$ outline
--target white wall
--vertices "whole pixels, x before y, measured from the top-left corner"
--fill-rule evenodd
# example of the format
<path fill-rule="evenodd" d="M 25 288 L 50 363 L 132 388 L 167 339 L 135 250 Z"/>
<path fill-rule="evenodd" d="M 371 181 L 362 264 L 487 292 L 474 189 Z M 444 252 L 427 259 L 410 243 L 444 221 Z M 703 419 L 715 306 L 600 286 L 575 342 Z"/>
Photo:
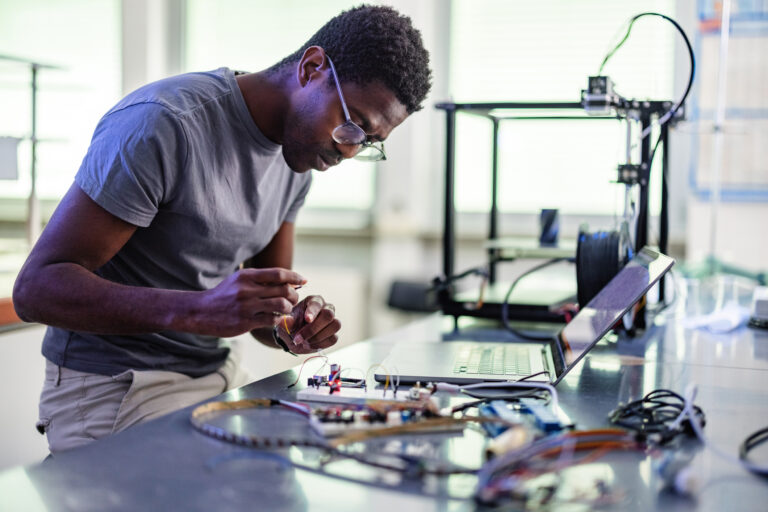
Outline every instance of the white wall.
<path fill-rule="evenodd" d="M 765 235 L 768 218 L 768 204 L 727 202 L 719 205 L 716 223 L 715 254 L 721 262 L 732 265 L 736 265 L 748 271 L 757 272 L 768 270 L 768 239 Z M 691 262 L 703 262 L 710 254 L 711 232 L 711 204 L 692 198 L 688 204 L 688 240 L 686 252 L 687 260 Z"/>

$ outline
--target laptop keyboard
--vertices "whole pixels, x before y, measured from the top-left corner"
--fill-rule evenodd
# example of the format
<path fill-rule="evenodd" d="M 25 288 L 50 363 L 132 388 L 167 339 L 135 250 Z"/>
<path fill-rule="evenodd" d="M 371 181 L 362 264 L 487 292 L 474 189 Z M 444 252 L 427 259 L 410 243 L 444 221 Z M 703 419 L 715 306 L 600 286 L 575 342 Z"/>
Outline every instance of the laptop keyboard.
<path fill-rule="evenodd" d="M 462 348 L 455 359 L 453 373 L 458 374 L 526 375 L 530 375 L 530 347 L 511 344 L 501 344 L 497 347 L 490 348 L 474 347 Z"/>

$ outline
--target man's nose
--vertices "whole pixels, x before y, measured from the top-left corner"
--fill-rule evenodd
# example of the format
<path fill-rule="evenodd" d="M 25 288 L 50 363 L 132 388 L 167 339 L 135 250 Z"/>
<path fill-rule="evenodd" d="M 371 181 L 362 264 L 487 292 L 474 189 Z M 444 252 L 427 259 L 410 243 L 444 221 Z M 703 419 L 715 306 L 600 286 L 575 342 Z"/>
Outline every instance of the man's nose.
<path fill-rule="evenodd" d="M 337 144 L 337 147 L 342 156 L 343 159 L 347 159 L 352 158 L 360 151 L 361 146 L 357 144 Z"/>

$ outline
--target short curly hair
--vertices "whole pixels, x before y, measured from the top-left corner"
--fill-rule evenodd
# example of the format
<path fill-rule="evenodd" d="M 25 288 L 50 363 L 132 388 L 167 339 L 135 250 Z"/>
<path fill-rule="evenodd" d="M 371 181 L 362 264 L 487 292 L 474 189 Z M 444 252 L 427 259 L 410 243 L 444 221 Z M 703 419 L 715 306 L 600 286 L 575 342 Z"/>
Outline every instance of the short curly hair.
<path fill-rule="evenodd" d="M 429 55 L 423 44 L 420 32 L 412 26 L 411 19 L 386 6 L 361 5 L 342 12 L 330 20 L 322 27 L 298 50 L 271 67 L 269 71 L 276 72 L 291 64 L 298 62 L 306 49 L 311 46 L 320 46 L 332 59 L 335 67 L 342 80 L 364 85 L 376 81 L 383 83 L 405 107 L 409 114 L 419 110 L 431 87 L 431 72 L 429 68 Z"/>

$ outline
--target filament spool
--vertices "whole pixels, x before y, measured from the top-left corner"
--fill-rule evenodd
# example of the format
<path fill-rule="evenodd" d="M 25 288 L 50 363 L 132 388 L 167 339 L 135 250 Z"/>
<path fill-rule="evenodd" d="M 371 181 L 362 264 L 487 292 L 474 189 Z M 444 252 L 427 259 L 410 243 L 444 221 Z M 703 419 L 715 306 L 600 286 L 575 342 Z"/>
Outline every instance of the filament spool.
<path fill-rule="evenodd" d="M 584 226 L 580 229 L 577 246 L 576 258 L 577 297 L 581 309 L 624 267 L 631 257 L 631 251 L 626 225 L 622 225 L 622 229 L 613 231 L 598 231 L 590 234 Z"/>

